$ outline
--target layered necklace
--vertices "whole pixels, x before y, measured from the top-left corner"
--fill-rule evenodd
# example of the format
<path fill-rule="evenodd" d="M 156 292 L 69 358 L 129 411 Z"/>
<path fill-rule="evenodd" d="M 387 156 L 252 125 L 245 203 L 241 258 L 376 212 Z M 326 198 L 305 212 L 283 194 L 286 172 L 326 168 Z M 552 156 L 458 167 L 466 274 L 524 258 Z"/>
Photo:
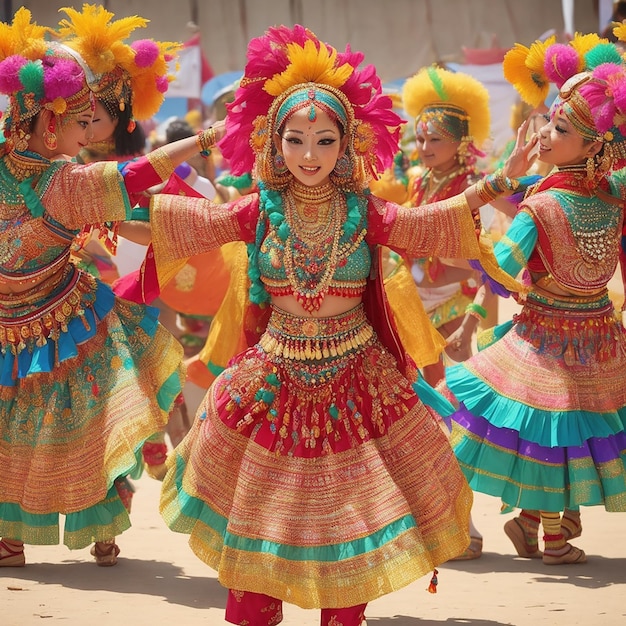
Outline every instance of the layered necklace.
<path fill-rule="evenodd" d="M 296 298 L 306 311 L 311 312 L 319 310 L 333 278 L 340 254 L 340 244 L 347 215 L 347 208 L 344 196 L 332 183 L 314 187 L 306 186 L 294 181 L 283 197 L 285 220 L 291 230 L 285 242 L 284 260 L 285 272 Z"/>
<path fill-rule="evenodd" d="M 445 174 L 438 174 L 432 169 L 428 170 L 424 176 L 421 185 L 423 192 L 423 197 L 421 202 L 431 202 L 437 199 L 441 199 L 444 191 L 449 185 L 453 181 L 462 174 L 469 174 L 471 170 L 464 165 L 459 165 L 449 172 Z M 443 195 L 443 197 L 447 197 L 451 194 L 446 191 Z"/>

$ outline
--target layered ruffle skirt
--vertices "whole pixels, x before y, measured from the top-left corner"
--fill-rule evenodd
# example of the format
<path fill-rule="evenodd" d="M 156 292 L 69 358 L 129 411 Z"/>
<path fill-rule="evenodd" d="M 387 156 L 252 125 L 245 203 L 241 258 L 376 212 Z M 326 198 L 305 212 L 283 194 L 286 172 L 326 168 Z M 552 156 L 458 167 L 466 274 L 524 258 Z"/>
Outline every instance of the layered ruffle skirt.
<path fill-rule="evenodd" d="M 182 348 L 157 321 L 158 310 L 115 298 L 110 288 L 87 274 L 70 268 L 55 291 L 43 298 L 38 295 L 0 296 L 0 503 L 0 535 L 33 544 L 54 544 L 59 542 L 59 513 L 65 516 L 63 543 L 73 550 L 118 535 L 130 526 L 128 515 L 113 484 L 116 478 L 128 474 L 136 465 L 136 455 L 145 440 L 166 425 L 170 409 L 183 384 Z"/>
<path fill-rule="evenodd" d="M 452 446 L 463 470 L 473 490 L 500 497 L 508 506 L 556 512 L 581 506 L 603 505 L 607 511 L 626 511 L 626 335 L 606 293 L 590 298 L 549 298 L 531 292 L 522 311 L 504 336 L 462 364 L 449 368 L 446 375 L 447 386 L 462 405 L 453 416 Z"/>
<path fill-rule="evenodd" d="M 381 345 L 360 306 L 342 316 L 327 318 L 301 318 L 273 309 L 267 329 L 258 344 L 239 355 L 211 386 L 190 432 L 170 457 L 161 497 L 161 513 L 171 530 L 190 534 L 190 545 L 197 556 L 218 572 L 219 581 L 228 588 L 265 593 L 305 608 L 328 608 L 365 603 L 408 584 L 431 571 L 437 565 L 461 553 L 469 543 L 468 524 L 472 496 L 438 420 L 419 399 L 412 384 L 397 369 L 395 359 Z"/>

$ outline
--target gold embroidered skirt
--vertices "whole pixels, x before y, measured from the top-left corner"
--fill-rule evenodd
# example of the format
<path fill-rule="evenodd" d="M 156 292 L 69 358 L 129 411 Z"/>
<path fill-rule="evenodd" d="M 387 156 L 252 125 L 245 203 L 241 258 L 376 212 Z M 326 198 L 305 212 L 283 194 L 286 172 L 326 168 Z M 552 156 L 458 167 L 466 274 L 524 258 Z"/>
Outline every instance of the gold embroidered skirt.
<path fill-rule="evenodd" d="M 161 514 L 174 531 L 191 534 L 190 543 L 196 555 L 218 572 L 219 581 L 226 587 L 269 594 L 306 608 L 336 607 L 367 602 L 403 586 L 432 571 L 435 566 L 462 552 L 469 543 L 468 520 L 472 497 L 441 427 L 417 396 L 412 383 L 401 375 L 393 358 L 379 342 L 361 307 L 340 316 L 325 318 L 301 318 L 273 308 L 266 332 L 257 345 L 240 354 L 213 384 L 200 408 L 192 430 L 170 458 L 161 499 Z"/>

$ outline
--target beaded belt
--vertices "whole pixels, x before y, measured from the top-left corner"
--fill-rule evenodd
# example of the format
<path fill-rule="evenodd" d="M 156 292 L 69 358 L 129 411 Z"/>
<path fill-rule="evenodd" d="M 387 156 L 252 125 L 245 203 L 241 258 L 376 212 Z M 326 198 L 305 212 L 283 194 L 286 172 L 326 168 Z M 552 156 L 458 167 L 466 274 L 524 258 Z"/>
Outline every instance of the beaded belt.
<path fill-rule="evenodd" d="M 280 358 L 298 361 L 318 361 L 330 359 L 358 350 L 369 342 L 375 334 L 368 321 L 362 306 L 362 304 L 349 311 L 337 316 L 317 318 L 294 316 L 274 306 L 265 332 L 259 341 L 259 346 L 268 354 Z"/>
<path fill-rule="evenodd" d="M 18 354 L 27 347 L 28 341 L 33 341 L 37 347 L 45 346 L 48 338 L 55 340 L 60 336 L 61 332 L 67 332 L 67 325 L 72 318 L 84 315 L 84 309 L 94 301 L 97 285 L 96 280 L 88 273 L 76 271 L 60 293 L 56 294 L 53 298 L 42 307 L 14 318 L 0 317 L 0 351 L 4 353 L 8 348 L 14 354 Z M 18 301 L 23 294 L 6 294 L 0 296 L 0 308 L 8 309 Z"/>

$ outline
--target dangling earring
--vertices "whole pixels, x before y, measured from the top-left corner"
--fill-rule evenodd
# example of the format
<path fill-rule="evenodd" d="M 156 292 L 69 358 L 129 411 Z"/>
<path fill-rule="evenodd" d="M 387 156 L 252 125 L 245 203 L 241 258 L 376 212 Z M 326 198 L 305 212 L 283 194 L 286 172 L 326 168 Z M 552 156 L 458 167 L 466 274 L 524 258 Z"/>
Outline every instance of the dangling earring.
<path fill-rule="evenodd" d="M 345 153 L 337 159 L 335 166 L 333 169 L 333 174 L 340 178 L 348 178 L 352 176 L 353 168 L 352 163 L 348 156 Z"/>
<path fill-rule="evenodd" d="M 43 142 L 47 149 L 53 151 L 57 149 L 58 142 L 57 141 L 57 137 L 55 133 L 56 127 L 56 118 L 52 117 L 49 122 L 47 128 L 43 134 Z"/>
<path fill-rule="evenodd" d="M 591 156 L 586 159 L 586 164 L 585 168 L 586 170 L 586 175 L 587 181 L 592 181 L 595 179 L 596 167 L 595 160 L 593 156 Z"/>
<path fill-rule="evenodd" d="M 284 157 L 281 153 L 276 153 L 273 160 L 274 162 L 274 167 L 275 171 L 278 175 L 282 175 L 286 173 L 288 168 L 287 169 L 286 163 Z"/>

